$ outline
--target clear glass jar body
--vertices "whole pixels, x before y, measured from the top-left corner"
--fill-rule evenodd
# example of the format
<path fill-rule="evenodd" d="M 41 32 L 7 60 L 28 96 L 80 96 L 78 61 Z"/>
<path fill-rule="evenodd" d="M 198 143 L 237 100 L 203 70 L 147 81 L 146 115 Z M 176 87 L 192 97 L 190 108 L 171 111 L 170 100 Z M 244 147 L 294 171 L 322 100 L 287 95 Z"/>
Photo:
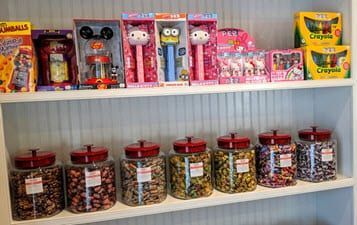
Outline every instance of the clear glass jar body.
<path fill-rule="evenodd" d="M 206 197 L 212 194 L 213 190 L 212 179 L 212 161 L 211 150 L 207 148 L 204 152 L 183 154 L 184 153 L 178 153 L 173 150 L 170 151 L 169 161 L 170 179 L 170 184 L 171 194 L 175 197 L 181 199 L 190 199 L 202 197 Z"/>
<path fill-rule="evenodd" d="M 59 162 L 54 163 L 56 164 L 46 167 L 42 167 L 34 169 L 12 169 L 10 173 L 10 180 L 12 204 L 13 219 L 17 220 L 23 220 L 43 218 L 52 216 L 62 211 L 65 203 L 63 185 L 63 165 Z"/>
<path fill-rule="evenodd" d="M 297 177 L 302 180 L 313 182 L 320 182 L 325 181 L 332 180 L 336 179 L 337 173 L 337 145 L 336 140 L 317 141 L 313 141 L 297 140 L 297 160 L 298 162 Z"/>
<path fill-rule="evenodd" d="M 255 148 L 237 149 L 224 149 L 216 147 L 214 154 L 214 180 L 215 188 L 221 192 L 230 193 L 235 193 L 251 191 L 255 190 L 257 185 L 256 173 L 255 152 Z"/>
<path fill-rule="evenodd" d="M 120 161 L 121 169 L 121 177 L 122 199 L 123 202 L 128 205 L 133 206 L 147 205 L 159 203 L 165 200 L 167 195 L 166 173 L 166 169 L 165 156 L 161 153 L 157 156 L 142 158 L 129 158 L 123 155 Z"/>
<path fill-rule="evenodd" d="M 260 144 L 256 146 L 257 172 L 258 184 L 263 186 L 277 188 L 279 187 L 292 186 L 296 184 L 297 163 L 296 152 L 296 144 L 277 145 L 262 145 Z"/>
<path fill-rule="evenodd" d="M 105 161 L 95 162 L 88 164 L 74 164 L 70 162 L 66 167 L 67 195 L 67 206 L 69 210 L 75 213 L 89 212 L 93 212 L 108 209 L 114 205 L 116 201 L 115 172 L 115 164 L 113 159 L 110 157 Z"/>

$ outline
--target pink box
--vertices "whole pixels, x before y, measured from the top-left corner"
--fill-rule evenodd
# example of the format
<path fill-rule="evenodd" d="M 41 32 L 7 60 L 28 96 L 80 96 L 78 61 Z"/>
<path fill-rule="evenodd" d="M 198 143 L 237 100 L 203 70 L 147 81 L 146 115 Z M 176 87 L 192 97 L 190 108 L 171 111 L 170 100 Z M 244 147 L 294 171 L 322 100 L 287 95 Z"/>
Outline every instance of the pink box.
<path fill-rule="evenodd" d="M 218 54 L 227 53 L 241 53 L 255 50 L 256 49 L 255 45 L 255 41 L 253 37 L 250 36 L 247 32 L 242 29 L 232 28 L 223 28 L 225 29 L 220 29 L 218 30 L 217 41 L 217 48 Z"/>

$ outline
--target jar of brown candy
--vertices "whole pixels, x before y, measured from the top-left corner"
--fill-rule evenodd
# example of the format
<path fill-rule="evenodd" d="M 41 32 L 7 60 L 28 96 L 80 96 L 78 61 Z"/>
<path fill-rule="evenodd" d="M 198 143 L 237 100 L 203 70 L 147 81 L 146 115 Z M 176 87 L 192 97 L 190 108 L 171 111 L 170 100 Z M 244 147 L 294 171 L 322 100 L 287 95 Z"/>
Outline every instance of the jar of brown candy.
<path fill-rule="evenodd" d="M 120 161 L 121 171 L 122 201 L 126 204 L 132 206 L 147 205 L 159 203 L 165 200 L 167 195 L 165 156 L 160 151 L 160 147 L 157 143 L 148 142 L 144 140 L 139 140 L 138 143 L 131 144 L 125 147 L 125 152 Z"/>
<path fill-rule="evenodd" d="M 336 179 L 337 169 L 337 153 L 336 140 L 331 139 L 332 130 L 324 129 L 319 129 L 315 126 L 312 126 L 311 129 L 299 130 L 299 139 L 297 142 L 297 157 L 298 165 L 297 174 L 298 178 L 302 180 L 314 182 L 318 182 Z"/>
<path fill-rule="evenodd" d="M 56 155 L 54 152 L 46 151 L 37 151 L 40 149 L 30 149 L 31 153 L 19 155 L 15 157 L 15 168 L 12 169 L 10 173 L 10 180 L 13 218 L 16 220 L 23 220 L 34 219 L 52 216 L 60 212 L 64 209 L 63 174 L 63 164 L 56 160 Z"/>
<path fill-rule="evenodd" d="M 69 210 L 75 213 L 89 212 L 93 212 L 108 209 L 114 205 L 116 201 L 115 172 L 115 164 L 113 159 L 108 154 L 108 149 L 104 147 L 95 147 L 92 145 L 85 145 L 85 148 L 72 151 L 71 154 L 71 160 L 66 167 L 67 193 L 67 205 Z"/>
<path fill-rule="evenodd" d="M 296 145 L 293 143 L 291 143 L 291 135 L 284 133 L 278 133 L 276 129 L 270 132 L 259 134 L 259 138 L 260 144 L 256 145 L 257 173 L 258 183 L 263 186 L 276 188 L 279 187 L 291 186 L 296 184 L 296 172 L 297 168 L 296 151 Z"/>
<path fill-rule="evenodd" d="M 170 151 L 169 161 L 170 175 L 170 185 L 171 193 L 174 197 L 182 199 L 189 199 L 202 197 L 206 197 L 212 194 L 213 190 L 212 179 L 211 150 L 206 147 L 206 143 L 203 139 L 190 137 L 185 137 L 187 138 L 175 141 L 173 145 L 174 149 Z"/>
<path fill-rule="evenodd" d="M 247 137 L 240 136 L 236 133 L 232 133 L 229 135 L 217 138 L 217 146 L 214 152 L 214 178 L 215 188 L 220 191 L 227 193 L 235 193 L 251 191 L 255 190 L 257 185 L 256 175 L 255 154 L 255 149 L 250 144 L 250 139 Z"/>

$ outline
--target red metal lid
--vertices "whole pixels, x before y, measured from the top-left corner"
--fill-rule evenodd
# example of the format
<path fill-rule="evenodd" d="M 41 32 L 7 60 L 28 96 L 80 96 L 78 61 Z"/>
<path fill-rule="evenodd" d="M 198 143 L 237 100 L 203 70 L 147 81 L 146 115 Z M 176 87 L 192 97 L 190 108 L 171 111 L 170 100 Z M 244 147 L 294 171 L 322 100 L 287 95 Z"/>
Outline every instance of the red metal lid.
<path fill-rule="evenodd" d="M 152 142 L 148 142 L 145 140 L 138 140 L 138 142 L 136 143 L 131 144 L 125 147 L 125 153 L 127 157 L 132 158 L 142 158 L 156 156 L 160 153 L 160 145 L 157 144 Z"/>
<path fill-rule="evenodd" d="M 325 141 L 330 139 L 331 137 L 331 130 L 327 129 L 316 129 L 319 127 L 315 126 L 311 126 L 311 129 L 307 129 L 301 130 L 298 132 L 299 136 L 300 139 L 308 141 Z"/>
<path fill-rule="evenodd" d="M 110 58 L 109 56 L 97 55 L 89 55 L 91 56 L 87 56 L 86 59 L 87 64 L 102 63 L 104 63 L 109 64 L 110 62 Z"/>
<path fill-rule="evenodd" d="M 236 133 L 233 132 L 229 134 L 231 135 L 222 136 L 217 138 L 217 142 L 218 146 L 219 147 L 223 149 L 244 149 L 248 148 L 250 144 L 250 140 L 248 137 L 240 136 Z"/>
<path fill-rule="evenodd" d="M 290 144 L 291 140 L 291 134 L 281 133 L 278 134 L 278 130 L 272 130 L 272 132 L 268 132 L 259 134 L 259 140 L 261 144 L 268 145 L 280 144 L 284 145 L 286 144 Z"/>
<path fill-rule="evenodd" d="M 40 148 L 36 148 L 34 149 L 30 149 L 31 153 L 23 154 L 15 157 L 15 167 L 21 169 L 30 169 L 42 167 L 46 167 L 54 164 L 56 159 L 56 154 L 53 152 L 48 151 L 44 151 L 38 152 Z"/>
<path fill-rule="evenodd" d="M 105 161 L 108 157 L 108 152 L 107 148 L 103 147 L 93 147 L 92 143 L 87 145 L 84 145 L 85 148 L 75 150 L 71 152 L 71 159 L 72 163 L 77 164 L 88 164 L 94 162 L 101 161 Z"/>
<path fill-rule="evenodd" d="M 191 153 L 204 152 L 206 149 L 206 142 L 204 139 L 196 138 L 192 137 L 194 136 L 186 136 L 186 138 L 184 139 L 177 140 L 173 143 L 174 147 L 174 150 L 179 153 Z"/>

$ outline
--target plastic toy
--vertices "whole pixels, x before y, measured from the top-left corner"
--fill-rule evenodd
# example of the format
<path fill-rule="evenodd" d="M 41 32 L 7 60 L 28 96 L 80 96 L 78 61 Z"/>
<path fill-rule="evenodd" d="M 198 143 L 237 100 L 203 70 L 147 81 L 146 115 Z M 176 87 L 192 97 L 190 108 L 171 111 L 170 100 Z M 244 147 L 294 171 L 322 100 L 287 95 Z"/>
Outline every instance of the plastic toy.
<path fill-rule="evenodd" d="M 200 28 L 193 28 L 191 31 L 190 35 L 191 45 L 195 46 L 195 80 L 204 80 L 204 72 L 203 45 L 207 43 L 209 41 L 210 37 L 209 33 L 207 31 Z"/>
<path fill-rule="evenodd" d="M 175 47 L 179 42 L 179 40 L 180 30 L 176 28 L 164 27 L 161 32 L 160 36 L 161 46 L 163 46 L 164 50 L 165 66 L 165 75 L 166 81 L 175 81 L 177 80 L 176 71 L 176 67 L 175 63 L 176 59 L 175 60 L 176 51 L 176 47 Z"/>

